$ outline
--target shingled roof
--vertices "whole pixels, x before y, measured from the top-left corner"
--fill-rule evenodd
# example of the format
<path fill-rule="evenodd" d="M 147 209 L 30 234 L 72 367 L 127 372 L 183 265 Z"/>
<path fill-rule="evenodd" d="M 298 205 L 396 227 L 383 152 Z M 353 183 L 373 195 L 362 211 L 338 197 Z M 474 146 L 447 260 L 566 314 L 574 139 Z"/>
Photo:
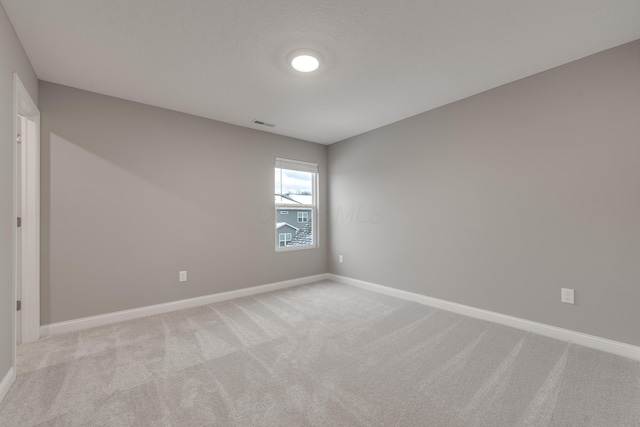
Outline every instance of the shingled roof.
<path fill-rule="evenodd" d="M 301 228 L 287 245 L 288 246 L 294 246 L 313 245 L 313 240 L 312 223 L 313 222 L 309 221 Z"/>

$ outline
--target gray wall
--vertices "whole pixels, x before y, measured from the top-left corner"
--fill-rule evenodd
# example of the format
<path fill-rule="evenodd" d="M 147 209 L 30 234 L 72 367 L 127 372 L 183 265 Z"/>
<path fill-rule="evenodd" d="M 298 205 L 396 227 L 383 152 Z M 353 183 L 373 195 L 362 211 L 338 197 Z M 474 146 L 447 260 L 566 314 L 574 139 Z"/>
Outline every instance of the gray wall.
<path fill-rule="evenodd" d="M 320 204 L 326 204 L 327 147 L 174 112 L 45 82 L 40 82 L 40 107 L 42 118 L 42 252 L 41 320 L 45 324 L 323 273 L 327 272 L 326 217 L 320 223 L 320 249 L 275 253 L 273 196 L 275 156 L 318 163 L 320 170 Z M 179 270 L 188 270 L 188 283 L 178 283 Z"/>
<path fill-rule="evenodd" d="M 640 41 L 636 41 L 440 108 L 333 145 L 329 148 L 331 227 L 330 269 L 333 273 L 633 344 L 640 346 Z M 560 287 L 576 289 L 576 306 L 560 303 Z M 337 264 L 338 254 L 344 254 L 344 264 Z"/>
<path fill-rule="evenodd" d="M 14 148 L 13 123 L 14 118 L 13 103 L 13 72 L 17 72 L 33 100 L 37 103 L 38 87 L 37 78 L 6 14 L 4 8 L 0 4 L 0 243 L 0 381 L 4 378 L 11 366 L 15 303 L 13 299 L 13 231 L 15 224 L 15 220 L 13 216 L 13 152 Z"/>

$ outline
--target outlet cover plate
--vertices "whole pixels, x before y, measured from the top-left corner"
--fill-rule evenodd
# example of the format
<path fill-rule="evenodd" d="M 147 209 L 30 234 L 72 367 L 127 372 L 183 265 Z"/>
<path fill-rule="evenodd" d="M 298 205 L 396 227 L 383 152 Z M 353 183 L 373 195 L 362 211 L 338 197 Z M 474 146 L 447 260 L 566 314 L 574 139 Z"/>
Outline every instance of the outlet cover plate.
<path fill-rule="evenodd" d="M 561 301 L 564 303 L 570 304 L 574 304 L 574 289 L 562 288 L 561 291 Z"/>

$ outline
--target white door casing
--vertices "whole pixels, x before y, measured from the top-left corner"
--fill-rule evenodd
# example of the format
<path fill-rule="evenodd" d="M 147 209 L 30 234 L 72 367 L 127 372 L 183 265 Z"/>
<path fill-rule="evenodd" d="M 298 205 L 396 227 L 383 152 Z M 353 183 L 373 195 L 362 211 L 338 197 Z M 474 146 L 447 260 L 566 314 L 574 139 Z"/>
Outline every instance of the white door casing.
<path fill-rule="evenodd" d="M 17 341 L 25 343 L 37 340 L 39 336 L 40 318 L 40 190 L 40 113 L 18 75 L 14 73 L 14 191 L 14 211 L 16 219 L 16 227 L 14 231 L 14 301 L 18 291 L 18 280 L 20 278 L 22 310 L 16 313 L 16 326 L 19 315 L 21 326 L 20 337 L 14 337 L 14 357 L 13 364 L 15 368 L 15 346 Z M 17 221 L 19 211 L 21 220 L 20 232 L 17 231 Z M 21 144 L 17 143 L 18 134 L 21 138 Z M 17 161 L 22 162 L 18 167 Z"/>

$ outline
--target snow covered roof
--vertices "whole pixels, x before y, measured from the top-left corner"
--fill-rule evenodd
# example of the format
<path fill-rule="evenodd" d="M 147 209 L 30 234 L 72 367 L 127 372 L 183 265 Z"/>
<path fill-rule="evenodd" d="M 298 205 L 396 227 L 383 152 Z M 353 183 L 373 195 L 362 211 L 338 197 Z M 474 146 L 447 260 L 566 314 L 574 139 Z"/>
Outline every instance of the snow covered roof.
<path fill-rule="evenodd" d="M 286 246 L 298 246 L 313 245 L 313 240 L 312 223 L 308 222 L 300 231 L 298 231 L 291 241 Z"/>
<path fill-rule="evenodd" d="M 278 222 L 280 223 L 276 223 L 276 229 L 279 229 L 284 226 L 288 226 L 296 230 L 296 233 L 300 229 L 288 223 L 284 222 Z"/>
<path fill-rule="evenodd" d="M 290 196 L 276 194 L 275 197 L 275 202 L 278 203 L 284 203 L 288 204 L 295 203 L 300 203 L 293 199 L 289 197 Z"/>
<path fill-rule="evenodd" d="M 289 194 L 285 195 L 275 194 L 275 203 L 294 204 L 304 204 L 309 205 L 313 203 L 313 195 L 307 195 Z"/>

